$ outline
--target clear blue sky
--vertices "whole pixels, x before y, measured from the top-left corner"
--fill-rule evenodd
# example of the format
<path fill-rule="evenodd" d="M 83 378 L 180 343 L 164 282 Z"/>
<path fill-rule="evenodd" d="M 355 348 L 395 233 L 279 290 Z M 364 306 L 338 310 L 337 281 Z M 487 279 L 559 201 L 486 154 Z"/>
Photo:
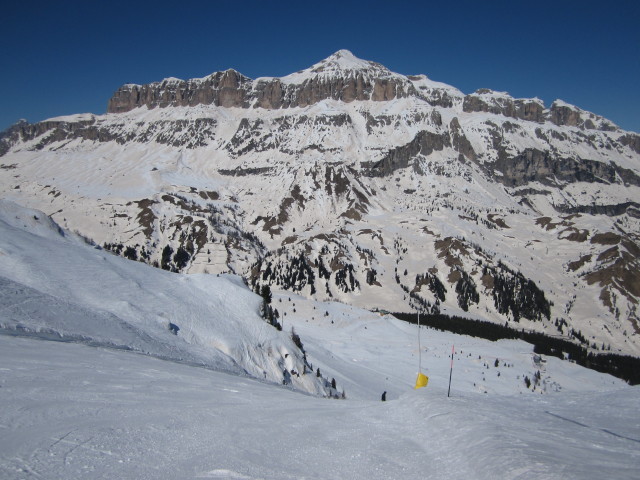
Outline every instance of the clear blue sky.
<path fill-rule="evenodd" d="M 299 1 L 105 1 L 8 1 L 0 11 L 0 131 L 22 118 L 34 123 L 53 116 L 88 112 L 104 114 L 109 97 L 122 83 L 146 83 L 172 76 L 185 79 L 204 76 L 231 67 L 252 78 L 260 76 L 281 76 L 307 67 L 345 47 L 361 58 L 376 61 L 401 74 L 425 74 L 469 93 L 483 87 L 507 92 L 516 97 L 540 97 L 548 107 L 556 97 L 604 116 L 628 130 L 640 132 L 640 0 L 580 1 L 569 0 L 541 1 L 500 0 L 472 1 Z"/>

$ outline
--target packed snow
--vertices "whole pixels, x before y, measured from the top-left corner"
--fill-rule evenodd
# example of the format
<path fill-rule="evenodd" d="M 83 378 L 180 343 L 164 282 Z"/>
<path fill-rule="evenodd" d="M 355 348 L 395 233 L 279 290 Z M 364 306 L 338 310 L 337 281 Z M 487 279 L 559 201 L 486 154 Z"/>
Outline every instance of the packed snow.
<path fill-rule="evenodd" d="M 565 479 L 636 478 L 640 467 L 640 420 L 637 414 L 640 390 L 612 377 L 557 359 L 534 355 L 531 345 L 518 341 L 491 342 L 418 327 L 381 314 L 338 303 L 315 302 L 283 292 L 275 293 L 271 304 L 279 310 L 284 328 L 280 333 L 259 317 L 260 298 L 248 290 L 238 277 L 172 274 L 111 255 L 60 228 L 42 213 L 2 201 L 0 205 L 0 392 L 0 477 L 8 479 L 39 478 L 130 478 L 309 479 L 342 478 Z M 291 385 L 282 386 L 282 369 L 303 371 L 301 353 L 290 339 L 292 326 L 300 336 L 313 371 L 293 378 Z M 327 400 L 323 379 L 336 379 L 338 392 L 345 392 L 346 400 Z M 419 368 L 430 378 L 427 388 L 412 388 Z M 447 396 L 452 346 L 454 350 L 451 395 Z M 168 329 L 169 322 L 181 327 L 176 336 Z"/>

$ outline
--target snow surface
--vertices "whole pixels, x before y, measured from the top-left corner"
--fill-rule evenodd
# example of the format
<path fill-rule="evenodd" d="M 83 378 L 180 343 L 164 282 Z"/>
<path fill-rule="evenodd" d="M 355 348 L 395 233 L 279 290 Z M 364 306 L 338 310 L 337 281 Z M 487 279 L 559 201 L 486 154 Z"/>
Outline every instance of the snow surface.
<path fill-rule="evenodd" d="M 272 302 L 281 312 L 285 332 L 278 332 L 256 316 L 259 299 L 233 277 L 171 274 L 108 254 L 61 230 L 42 213 L 4 202 L 0 203 L 0 395 L 0 477 L 8 479 L 39 478 L 79 478 L 372 479 L 380 478 L 527 479 L 635 479 L 640 468 L 640 422 L 637 412 L 640 390 L 612 377 L 552 358 L 537 358 L 528 344 L 518 341 L 492 342 L 421 328 L 422 370 L 431 378 L 427 388 L 412 389 L 418 366 L 417 327 L 386 316 L 338 303 L 315 302 L 278 292 Z M 346 400 L 330 400 L 303 392 L 313 391 L 315 375 L 306 374 L 289 389 L 276 384 L 274 360 L 264 350 L 287 351 L 289 362 L 297 354 L 287 334 L 293 326 L 302 339 L 310 362 L 346 392 Z M 452 397 L 447 397 L 451 346 L 455 346 Z M 523 379 L 539 371 L 541 380 L 534 390 L 525 387 Z M 176 337 L 166 327 L 169 318 L 182 328 Z M 382 391 L 388 391 L 386 403 L 379 401 Z"/>
<path fill-rule="evenodd" d="M 331 401 L 304 395 L 255 381 L 123 352 L 83 346 L 0 336 L 2 363 L 0 377 L 3 407 L 0 413 L 0 477 L 7 479 L 30 478 L 94 478 L 181 479 L 191 478 L 258 479 L 374 479 L 378 478 L 537 479 L 636 478 L 640 467 L 639 428 L 634 415 L 638 400 L 638 389 L 627 388 L 613 392 L 548 397 L 536 396 L 512 397 L 455 393 L 450 399 L 441 387 L 407 390 L 396 401 Z"/>
<path fill-rule="evenodd" d="M 552 106 L 554 105 L 557 107 L 565 107 L 569 108 L 573 110 L 581 110 L 576 106 L 572 104 L 566 102 L 561 99 L 557 99 L 553 101 Z"/>

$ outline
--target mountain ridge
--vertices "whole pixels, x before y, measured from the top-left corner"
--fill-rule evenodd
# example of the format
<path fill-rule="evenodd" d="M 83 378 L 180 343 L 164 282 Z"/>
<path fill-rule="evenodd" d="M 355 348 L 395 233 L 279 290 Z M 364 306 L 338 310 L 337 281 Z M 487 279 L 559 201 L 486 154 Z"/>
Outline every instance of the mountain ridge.
<path fill-rule="evenodd" d="M 233 70 L 217 72 L 199 81 L 170 79 L 142 86 L 127 85 L 115 92 L 106 115 L 79 115 L 14 126 L 0 138 L 0 184 L 4 196 L 49 213 L 55 220 L 121 255 L 174 271 L 216 273 L 230 271 L 243 275 L 256 291 L 264 285 L 313 297 L 396 311 L 416 310 L 448 313 L 562 335 L 588 345 L 640 355 L 640 324 L 636 305 L 640 297 L 640 135 L 622 130 L 602 117 L 557 100 L 547 109 L 539 98 L 517 99 L 485 88 L 468 95 L 422 76 L 405 76 L 341 51 L 307 69 L 281 78 L 250 79 Z"/>
<path fill-rule="evenodd" d="M 407 96 L 416 96 L 435 106 L 451 106 L 463 98 L 463 112 L 484 111 L 537 122 L 550 121 L 558 125 L 582 126 L 586 129 L 620 130 L 615 124 L 601 117 L 559 100 L 555 100 L 549 109 L 544 109 L 544 103 L 539 99 L 516 99 L 504 92 L 497 92 L 484 88 L 466 96 L 450 85 L 432 81 L 425 75 L 400 75 L 377 63 L 358 59 L 350 51 L 342 49 L 305 70 L 280 77 L 259 77 L 255 81 L 233 69 L 213 73 L 205 77 L 186 80 L 171 78 L 145 85 L 125 84 L 116 91 L 107 106 L 107 113 L 121 113 L 143 106 L 150 108 L 206 104 L 228 107 L 277 109 L 304 106 L 329 98 L 349 102 L 356 100 L 386 101 Z M 290 86 L 304 87 L 296 89 Z"/>

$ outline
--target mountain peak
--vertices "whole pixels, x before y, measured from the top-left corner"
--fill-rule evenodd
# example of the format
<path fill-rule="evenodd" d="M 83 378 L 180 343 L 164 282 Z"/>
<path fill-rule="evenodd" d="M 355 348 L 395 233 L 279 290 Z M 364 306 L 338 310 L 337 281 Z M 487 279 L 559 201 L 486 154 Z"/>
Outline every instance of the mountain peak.
<path fill-rule="evenodd" d="M 370 62 L 361 59 L 357 57 L 350 51 L 345 49 L 341 49 L 315 65 L 329 65 L 344 69 L 353 69 L 368 68 Z"/>
<path fill-rule="evenodd" d="M 341 49 L 336 52 L 325 59 L 313 65 L 307 71 L 314 73 L 325 73 L 329 74 L 341 72 L 340 73 L 359 71 L 371 71 L 380 74 L 390 74 L 391 72 L 384 66 L 374 62 L 358 58 L 350 51 L 346 49 Z"/>

